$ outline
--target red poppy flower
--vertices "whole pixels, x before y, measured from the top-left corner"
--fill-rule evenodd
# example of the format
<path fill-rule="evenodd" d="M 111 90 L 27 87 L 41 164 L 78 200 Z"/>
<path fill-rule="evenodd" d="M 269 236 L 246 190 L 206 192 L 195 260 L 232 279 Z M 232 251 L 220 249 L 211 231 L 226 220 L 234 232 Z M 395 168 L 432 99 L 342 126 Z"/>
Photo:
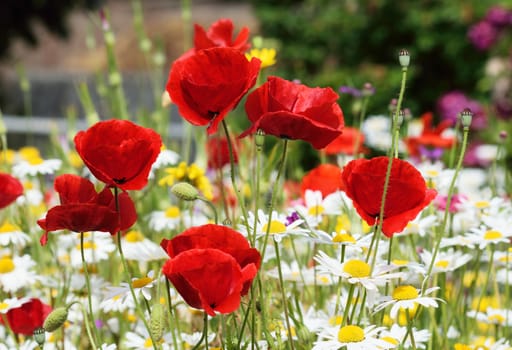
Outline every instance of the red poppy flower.
<path fill-rule="evenodd" d="M 119 213 L 116 209 L 115 197 L 107 186 L 98 194 L 94 188 L 94 185 L 88 180 L 75 175 L 66 174 L 60 176 L 55 179 L 54 188 L 59 194 L 61 204 L 50 209 L 44 218 L 37 221 L 38 224 L 45 232 L 40 240 L 41 245 L 47 244 L 47 236 L 48 232 L 59 230 L 66 229 L 76 232 L 97 231 L 107 232 L 114 234 L 120 230 L 126 230 L 134 224 L 137 218 L 135 207 L 133 202 L 126 192 L 120 193 L 118 196 Z"/>
<path fill-rule="evenodd" d="M 251 46 L 247 41 L 249 37 L 249 30 L 247 27 L 243 27 L 240 31 L 237 37 L 233 40 L 234 25 L 230 19 L 220 19 L 211 25 L 207 32 L 202 26 L 195 24 L 194 27 L 195 31 L 194 40 L 195 51 L 215 47 L 231 47 L 243 53 Z"/>
<path fill-rule="evenodd" d="M 207 130 L 209 134 L 216 132 L 218 125 L 224 118 L 228 112 L 235 108 L 241 99 L 255 83 L 258 75 L 261 61 L 255 57 L 249 62 L 242 53 L 232 48 L 218 47 L 199 51 L 193 55 L 176 60 L 171 67 L 166 88 L 172 100 L 177 106 L 182 117 L 192 124 L 200 126 L 208 125 Z"/>
<path fill-rule="evenodd" d="M 416 157 L 420 156 L 420 147 L 423 146 L 429 148 L 448 148 L 452 147 L 455 141 L 455 137 L 445 136 L 441 135 L 447 128 L 451 126 L 451 121 L 445 120 L 438 124 L 435 128 L 432 126 L 433 116 L 432 112 L 427 112 L 422 115 L 421 118 L 423 125 L 423 130 L 419 136 L 413 136 L 405 138 L 404 141 L 410 155 Z"/>
<path fill-rule="evenodd" d="M 321 191 L 323 197 L 340 190 L 344 188 L 343 182 L 341 177 L 342 173 L 342 169 L 335 165 L 331 164 L 321 164 L 307 173 L 303 178 L 301 184 L 301 194 L 303 198 L 306 190 Z"/>
<path fill-rule="evenodd" d="M 364 134 L 360 132 L 357 128 L 349 127 L 345 126 L 341 135 L 336 138 L 323 149 L 323 152 L 334 155 L 339 154 L 346 154 L 350 155 L 362 153 L 366 154 L 370 151 L 365 147 L 363 145 L 365 138 Z"/>
<path fill-rule="evenodd" d="M 207 142 L 206 147 L 208 161 L 207 162 L 208 168 L 217 169 L 222 169 L 225 165 L 230 163 L 230 157 L 229 153 L 228 142 L 225 137 L 210 137 Z M 236 151 L 236 143 L 233 147 L 233 153 L 234 163 L 238 163 L 238 155 Z"/>
<path fill-rule="evenodd" d="M 23 187 L 21 183 L 18 179 L 14 177 L 9 174 L 4 173 L 0 173 L 0 209 L 1 209 L 9 205 L 13 202 L 20 196 L 23 194 Z"/>
<path fill-rule="evenodd" d="M 393 159 L 390 178 L 387 191 L 382 226 L 382 232 L 390 238 L 394 233 L 403 231 L 409 221 L 413 220 L 435 197 L 437 193 L 434 189 L 427 189 L 424 179 L 416 168 L 407 162 L 399 159 Z M 389 161 L 388 157 L 383 156 L 370 159 L 359 159 L 351 161 L 344 167 L 342 175 L 346 193 L 352 200 L 355 208 L 359 214 L 369 225 L 373 225 L 378 221 L 383 193 L 386 172 Z"/>
<path fill-rule="evenodd" d="M 166 263 L 163 268 L 163 272 L 187 303 L 194 308 L 203 309 L 210 315 L 214 316 L 216 311 L 222 313 L 229 313 L 234 311 L 238 308 L 241 297 L 247 293 L 260 265 L 261 256 L 256 249 L 250 247 L 248 242 L 239 232 L 224 226 L 208 224 L 201 226 L 190 228 L 171 240 L 163 239 L 161 245 L 171 258 Z"/>
<path fill-rule="evenodd" d="M 337 103 L 338 95 L 330 88 L 312 88 L 276 77 L 269 77 L 267 82 L 254 91 L 248 96 L 245 106 L 248 117 L 252 124 L 250 128 L 242 133 L 240 138 L 253 133 L 261 129 L 267 134 L 289 139 L 299 139 L 310 143 L 315 149 L 320 149 L 326 146 L 341 134 L 344 124 L 343 112 Z"/>
<path fill-rule="evenodd" d="M 117 187 L 123 190 L 140 190 L 147 184 L 149 172 L 160 151 L 162 143 L 161 138 L 156 132 L 151 129 L 139 126 L 130 121 L 123 120 L 100 121 L 85 131 L 80 131 L 74 138 L 76 150 L 94 176 L 108 185 Z"/>
<path fill-rule="evenodd" d="M 15 334 L 20 334 L 28 336 L 32 336 L 36 329 L 42 327 L 45 320 L 48 315 L 52 310 L 52 306 L 42 303 L 40 299 L 33 298 L 19 307 L 9 310 L 6 315 L 9 326 Z M 4 323 L 1 317 L 0 319 L 0 323 Z"/>

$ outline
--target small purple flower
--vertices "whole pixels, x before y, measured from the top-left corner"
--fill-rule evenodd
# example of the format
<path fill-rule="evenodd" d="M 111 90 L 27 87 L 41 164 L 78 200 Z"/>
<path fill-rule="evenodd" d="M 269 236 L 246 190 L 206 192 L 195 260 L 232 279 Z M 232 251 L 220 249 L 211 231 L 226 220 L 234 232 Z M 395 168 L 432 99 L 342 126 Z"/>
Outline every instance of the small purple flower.
<path fill-rule="evenodd" d="M 342 94 L 346 94 L 350 95 L 354 97 L 358 97 L 362 96 L 362 92 L 359 90 L 355 88 L 348 86 L 342 86 L 337 90 Z"/>
<path fill-rule="evenodd" d="M 419 151 L 422 158 L 425 158 L 434 162 L 435 161 L 439 160 L 442 156 L 444 152 L 445 151 L 441 148 L 435 147 L 434 148 L 428 147 L 422 146 L 424 145 L 419 145 Z"/>
<path fill-rule="evenodd" d="M 502 28 L 508 25 L 512 25 L 512 12 L 498 5 L 493 7 L 489 8 L 484 19 L 494 26 L 498 28 Z"/>
<path fill-rule="evenodd" d="M 300 218 L 297 212 L 293 211 L 290 215 L 286 217 L 286 226 L 288 226 L 295 222 L 296 221 L 300 219 Z"/>
<path fill-rule="evenodd" d="M 450 120 L 452 123 L 452 127 L 456 123 L 459 113 L 468 107 L 473 113 L 473 118 L 471 128 L 475 130 L 479 130 L 484 129 L 487 125 L 487 116 L 482 106 L 478 101 L 470 99 L 463 93 L 459 91 L 451 91 L 441 96 L 437 102 L 437 108 L 442 120 Z"/>
<path fill-rule="evenodd" d="M 483 20 L 475 24 L 470 27 L 467 35 L 471 43 L 479 50 L 484 51 L 488 49 L 497 41 L 499 34 L 499 30 L 488 21 Z"/>

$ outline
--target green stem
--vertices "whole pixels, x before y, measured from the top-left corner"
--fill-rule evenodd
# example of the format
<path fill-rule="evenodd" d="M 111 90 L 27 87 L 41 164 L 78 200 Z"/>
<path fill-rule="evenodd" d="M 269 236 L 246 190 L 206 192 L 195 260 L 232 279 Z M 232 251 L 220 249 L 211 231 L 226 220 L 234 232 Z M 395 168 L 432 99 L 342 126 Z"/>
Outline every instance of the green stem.
<path fill-rule="evenodd" d="M 289 317 L 287 300 L 285 292 L 283 277 L 282 272 L 280 256 L 278 243 L 274 239 L 274 245 L 278 270 L 279 282 L 281 294 L 283 306 L 283 310 L 285 315 L 285 319 L 288 335 L 288 341 L 291 349 L 294 350 L 294 343 L 293 341 L 291 325 Z"/>
<path fill-rule="evenodd" d="M 439 251 L 442 235 L 445 231 L 448 220 L 451 202 L 455 187 L 455 183 L 458 177 L 462 164 L 467 145 L 469 129 L 469 127 L 464 127 L 463 132 L 463 137 L 461 149 L 458 161 L 456 166 L 455 171 L 450 184 L 447 196 L 446 205 L 444 213 L 443 221 L 441 226 L 436 233 L 435 242 L 435 246 L 432 254 L 432 258 L 428 268 L 427 273 L 424 280 L 422 284 L 422 295 L 426 289 L 428 284 L 427 282 L 431 277 L 431 275 L 436 258 Z"/>
<path fill-rule="evenodd" d="M 88 307 L 88 311 L 93 322 L 94 322 L 94 315 L 92 307 L 92 302 L 91 291 L 90 280 L 88 272 L 88 267 L 85 259 L 84 246 L 84 233 L 80 231 L 80 250 L 85 279 L 87 291 Z M 94 339 L 98 340 L 98 335 L 96 331 L 96 327 L 94 327 L 95 332 L 94 333 Z"/>
<path fill-rule="evenodd" d="M 213 203 L 207 199 L 203 197 L 199 196 L 198 195 L 197 199 L 205 203 L 209 206 L 212 211 L 214 215 L 214 220 L 215 224 L 218 224 L 218 215 L 215 207 Z"/>
<path fill-rule="evenodd" d="M 412 324 L 413 322 L 410 316 L 409 309 L 407 308 L 405 309 L 407 320 L 407 326 L 411 342 L 411 346 L 413 350 L 414 350 L 418 349 L 416 347 L 414 335 L 413 330 L 413 326 Z M 404 337 L 404 342 L 405 344 L 406 337 Z"/>
<path fill-rule="evenodd" d="M 89 340 L 91 344 L 92 349 L 95 350 L 97 349 L 97 346 L 94 340 L 93 334 L 91 331 L 89 322 L 87 312 L 82 304 L 78 302 L 74 302 L 79 304 L 82 311 L 84 317 L 84 321 L 86 330 Z"/>
<path fill-rule="evenodd" d="M 245 202 L 240 190 L 237 185 L 235 177 L 235 172 L 234 153 L 233 146 L 227 125 L 224 119 L 221 121 L 226 137 L 227 143 L 230 159 L 230 174 L 232 185 L 242 212 L 244 223 L 248 232 L 250 231 L 250 227 L 249 227 L 247 211 L 245 206 Z M 232 223 L 235 224 L 235 222 Z"/>
<path fill-rule="evenodd" d="M 353 295 L 355 289 L 355 285 L 354 284 L 350 284 L 347 300 L 346 307 L 345 305 L 344 315 L 342 321 L 341 326 L 347 325 L 348 316 L 350 307 L 352 301 Z"/>
<path fill-rule="evenodd" d="M 205 311 L 204 313 L 204 321 L 203 332 L 200 339 L 196 344 L 192 350 L 196 350 L 199 349 L 204 340 L 205 345 L 205 349 L 208 349 L 208 315 Z"/>
<path fill-rule="evenodd" d="M 125 274 L 126 275 L 131 296 L 132 296 L 137 312 L 143 323 L 148 332 L 151 339 L 154 350 L 158 350 L 157 342 L 154 338 L 147 321 L 143 311 L 136 297 L 133 286 L 131 280 L 131 276 L 126 259 L 125 260 L 124 254 L 122 248 L 121 231 L 118 231 L 117 236 L 117 246 Z M 120 216 L 119 203 L 118 188 L 114 187 L 116 210 Z"/>
<path fill-rule="evenodd" d="M 283 139 L 283 147 L 282 156 L 278 168 L 278 172 L 272 190 L 270 204 L 269 209 L 267 230 L 264 238 L 263 247 L 261 250 L 261 260 L 264 261 L 264 257 L 268 240 L 270 234 L 270 230 L 271 226 L 273 210 L 277 196 L 276 195 L 281 177 L 285 166 L 287 152 L 288 140 Z"/>

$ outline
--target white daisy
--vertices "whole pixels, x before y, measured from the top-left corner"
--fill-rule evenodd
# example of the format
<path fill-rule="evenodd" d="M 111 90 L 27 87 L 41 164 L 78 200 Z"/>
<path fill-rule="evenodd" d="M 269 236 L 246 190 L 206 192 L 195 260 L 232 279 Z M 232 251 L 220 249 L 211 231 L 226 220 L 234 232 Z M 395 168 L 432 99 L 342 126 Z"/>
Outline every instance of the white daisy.
<path fill-rule="evenodd" d="M 512 236 L 512 231 L 509 226 L 508 228 L 504 227 L 494 226 L 489 228 L 482 226 L 477 228 L 473 228 L 470 232 L 465 235 L 473 244 L 478 245 L 479 249 L 483 249 L 489 245 L 494 244 L 505 243 L 509 243 L 510 239 Z"/>
<path fill-rule="evenodd" d="M 158 169 L 162 169 L 161 168 L 170 166 L 175 165 L 178 163 L 180 156 L 179 154 L 173 151 L 168 149 L 162 148 L 160 152 L 152 166 L 150 172 L 149 177 L 151 180 L 154 176 L 154 172 Z"/>
<path fill-rule="evenodd" d="M 185 333 L 181 333 L 181 338 L 183 342 L 187 345 L 191 347 L 195 346 L 197 343 L 201 341 L 203 333 L 201 332 L 195 332 L 191 334 Z M 214 333 L 210 332 L 208 335 L 208 343 L 210 343 L 214 340 L 216 335 Z M 202 341 L 204 344 L 204 339 Z"/>
<path fill-rule="evenodd" d="M 84 253 L 85 261 L 89 264 L 96 263 L 108 259 L 110 253 L 114 251 L 116 247 L 109 233 L 101 232 L 91 232 L 87 233 L 84 233 Z M 71 265 L 75 267 L 82 267 L 81 246 L 79 236 L 78 234 L 76 239 L 75 237 L 75 244 L 70 253 Z"/>
<path fill-rule="evenodd" d="M 150 228 L 158 232 L 166 230 L 173 230 L 206 224 L 210 221 L 203 212 L 192 209 L 192 210 L 183 211 L 177 206 L 171 205 L 165 210 L 154 211 L 148 215 L 148 219 Z"/>
<path fill-rule="evenodd" d="M 364 350 L 389 349 L 396 347 L 387 341 L 378 338 L 380 332 L 384 330 L 384 327 L 377 327 L 373 325 L 364 328 L 354 325 L 348 325 L 341 327 L 330 327 L 323 330 L 319 335 L 319 340 L 316 341 L 312 350 L 337 350 L 344 346 L 346 350 Z"/>
<path fill-rule="evenodd" d="M 512 310 L 502 309 L 498 309 L 490 307 L 487 307 L 485 312 L 480 312 L 473 310 L 468 311 L 467 314 L 469 317 L 476 318 L 476 320 L 483 323 L 501 326 L 508 327 L 512 326 Z"/>
<path fill-rule="evenodd" d="M 124 255 L 127 260 L 135 260 L 141 262 L 145 262 L 154 260 L 167 259 L 168 256 L 161 246 L 155 243 L 148 239 L 139 231 L 131 230 L 123 236 L 121 242 Z"/>
<path fill-rule="evenodd" d="M 336 192 L 323 198 L 321 191 L 306 190 L 304 196 L 304 205 L 296 205 L 294 208 L 303 219 L 307 222 L 309 226 L 314 228 L 319 225 L 325 215 L 337 215 L 341 214 L 346 202 L 351 203 L 342 192 Z"/>
<path fill-rule="evenodd" d="M 135 305 L 131 292 L 129 283 L 121 282 L 119 286 L 110 286 L 106 288 L 106 294 L 104 299 L 99 306 L 106 312 L 111 311 L 123 311 L 129 308 L 133 308 Z M 150 271 L 146 276 L 139 278 L 132 278 L 131 284 L 136 298 L 139 299 L 142 297 L 147 300 L 151 300 L 152 298 L 151 291 L 155 283 L 154 271 Z"/>
<path fill-rule="evenodd" d="M 333 281 L 332 277 L 328 275 L 319 275 L 314 268 L 306 268 L 299 265 L 297 261 L 293 261 L 289 264 L 282 262 L 281 265 L 281 269 L 283 280 L 295 282 L 300 284 L 309 285 L 331 285 Z M 279 278 L 277 267 L 268 271 L 268 276 L 274 278 Z"/>
<path fill-rule="evenodd" d="M 266 236 L 268 231 L 269 235 L 277 242 L 279 242 L 288 235 L 298 235 L 305 236 L 306 230 L 300 227 L 304 220 L 295 220 L 291 223 L 285 214 L 280 214 L 275 211 L 272 212 L 271 222 L 269 224 L 269 216 L 262 211 L 264 210 L 258 210 L 258 214 L 257 221 L 253 212 L 249 212 L 247 218 L 251 237 L 255 233 L 257 238 L 262 238 Z M 248 236 L 247 229 L 244 225 L 240 224 L 238 229 L 243 235 Z M 256 222 L 256 227 L 254 227 L 255 220 Z"/>
<path fill-rule="evenodd" d="M 408 332 L 407 327 L 403 327 L 397 324 L 393 324 L 389 330 L 384 330 L 380 335 L 380 339 L 387 341 L 391 344 L 394 344 L 397 348 L 401 343 L 405 349 L 410 349 L 412 345 Z M 421 349 L 426 348 L 428 342 L 431 336 L 430 332 L 427 330 L 419 330 L 414 327 L 412 330 L 416 348 Z"/>
<path fill-rule="evenodd" d="M 7 298 L 0 302 L 0 313 L 2 314 L 6 314 L 9 310 L 17 308 L 21 306 L 25 303 L 31 300 L 30 299 L 25 297 L 23 298 Z"/>
<path fill-rule="evenodd" d="M 432 234 L 431 228 L 437 223 L 437 217 L 434 215 L 429 215 L 425 217 L 419 215 L 412 221 L 408 222 L 408 223 L 402 232 L 396 234 L 398 237 L 403 235 L 412 234 L 419 234 L 422 238 L 428 234 Z"/>
<path fill-rule="evenodd" d="M 122 344 L 128 349 L 135 349 L 139 350 L 148 349 L 153 349 L 153 343 L 146 328 L 142 327 L 138 327 L 138 329 L 134 332 L 130 331 L 125 334 L 125 338 Z M 169 345 L 173 342 L 171 333 L 165 333 L 162 337 L 160 344 L 162 350 L 169 350 L 173 348 Z"/>
<path fill-rule="evenodd" d="M 13 175 L 20 178 L 24 178 L 28 176 L 44 175 L 48 175 L 55 174 L 60 168 L 62 164 L 62 160 L 58 159 L 52 159 L 44 160 L 40 158 L 38 159 L 34 159 L 30 161 L 22 161 L 12 167 L 12 171 Z"/>
<path fill-rule="evenodd" d="M 40 278 L 32 269 L 36 264 L 29 255 L 25 255 L 21 256 L 16 256 L 12 257 L 8 256 L 4 256 L 0 258 L 0 289 L 8 293 L 15 292 L 21 288 L 30 286 L 40 279 Z"/>
<path fill-rule="evenodd" d="M 0 245 L 4 246 L 8 246 L 9 244 L 13 244 L 13 245 L 21 248 L 25 247 L 28 242 L 30 241 L 30 237 L 25 233 L 21 229 L 18 225 L 12 224 L 9 220 L 5 220 L 0 227 Z"/>
<path fill-rule="evenodd" d="M 395 288 L 391 297 L 387 296 L 382 298 L 383 302 L 376 307 L 374 311 L 375 313 L 391 305 L 390 317 L 395 320 L 401 308 L 402 309 L 414 310 L 419 304 L 426 308 L 431 307 L 438 308 L 438 302 L 444 302 L 442 299 L 433 297 L 427 297 L 428 293 L 429 295 L 440 288 L 438 287 L 429 288 L 423 293 L 418 289 L 410 285 L 402 285 Z"/>
<path fill-rule="evenodd" d="M 398 267 L 391 265 L 376 264 L 372 271 L 371 266 L 363 260 L 353 259 L 341 263 L 337 260 L 329 257 L 326 253 L 319 251 L 317 255 L 313 258 L 318 262 L 318 271 L 320 274 L 325 273 L 344 278 L 351 284 L 359 284 L 368 290 L 376 290 L 378 285 L 379 286 L 383 285 L 391 279 L 401 278 L 406 275 L 402 272 L 389 273 Z"/>
<path fill-rule="evenodd" d="M 451 249 L 446 251 L 439 251 L 437 255 L 432 269 L 432 273 L 452 272 L 457 269 L 469 262 L 473 258 L 471 254 L 466 254 L 459 251 L 455 251 Z M 420 257 L 424 265 L 417 264 L 419 265 L 410 264 L 410 268 L 422 274 L 426 274 L 428 267 L 431 263 L 432 259 L 432 255 L 428 250 L 424 250 L 420 253 Z"/>

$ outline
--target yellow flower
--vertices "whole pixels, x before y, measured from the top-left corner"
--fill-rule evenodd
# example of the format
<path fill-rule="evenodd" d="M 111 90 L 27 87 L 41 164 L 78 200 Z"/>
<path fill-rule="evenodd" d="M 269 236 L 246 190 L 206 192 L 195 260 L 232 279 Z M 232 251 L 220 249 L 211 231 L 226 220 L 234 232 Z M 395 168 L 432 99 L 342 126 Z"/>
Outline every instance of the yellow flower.
<path fill-rule="evenodd" d="M 261 60 L 261 68 L 263 68 L 271 66 L 275 64 L 276 62 L 276 50 L 272 48 L 265 48 L 257 49 L 259 48 L 254 48 L 250 50 L 250 52 L 245 54 L 247 59 L 250 60 L 254 57 L 255 57 Z"/>
<path fill-rule="evenodd" d="M 159 180 L 159 186 L 171 186 L 178 182 L 187 182 L 199 190 L 207 200 L 211 200 L 213 197 L 213 190 L 210 181 L 205 175 L 205 171 L 196 164 L 187 165 L 187 162 L 180 162 L 177 167 L 166 168 L 165 171 L 168 174 Z"/>

